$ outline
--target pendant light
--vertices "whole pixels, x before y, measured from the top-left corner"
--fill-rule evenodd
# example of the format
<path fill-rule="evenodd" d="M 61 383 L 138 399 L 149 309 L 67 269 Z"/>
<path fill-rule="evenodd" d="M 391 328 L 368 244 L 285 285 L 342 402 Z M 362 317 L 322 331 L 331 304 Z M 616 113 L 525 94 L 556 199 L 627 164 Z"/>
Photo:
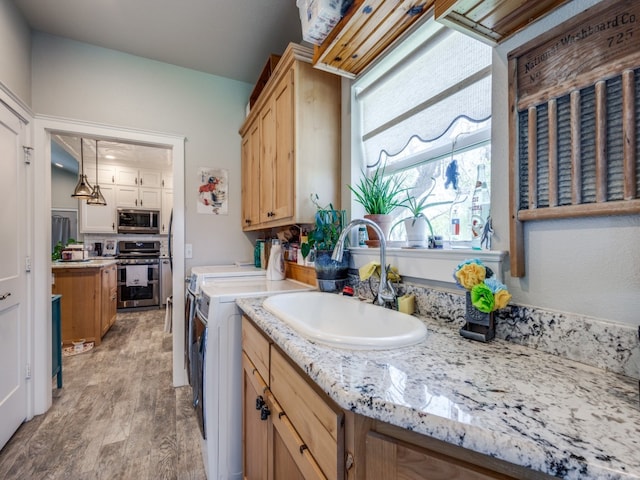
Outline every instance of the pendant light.
<path fill-rule="evenodd" d="M 92 205 L 102 206 L 106 206 L 107 204 L 106 200 L 101 192 L 99 184 L 98 173 L 98 141 L 96 140 L 95 152 L 96 166 L 96 183 L 93 189 L 92 196 L 87 200 L 87 204 Z"/>
<path fill-rule="evenodd" d="M 87 178 L 84 173 L 83 158 L 83 138 L 80 138 L 81 154 L 81 170 L 77 184 L 72 195 L 71 196 L 75 198 L 84 199 L 88 199 L 92 197 L 93 190 L 89 183 Z"/>

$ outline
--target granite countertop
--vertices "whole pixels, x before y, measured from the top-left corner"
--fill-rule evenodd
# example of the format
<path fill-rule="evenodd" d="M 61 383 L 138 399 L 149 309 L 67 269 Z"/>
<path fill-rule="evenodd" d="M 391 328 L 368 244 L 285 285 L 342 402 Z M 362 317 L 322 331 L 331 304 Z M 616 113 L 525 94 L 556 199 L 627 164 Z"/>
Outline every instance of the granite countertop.
<path fill-rule="evenodd" d="M 388 351 L 359 351 L 334 348 L 306 340 L 262 307 L 263 298 L 238 298 L 236 304 L 342 408 L 519 465 L 567 479 L 640 479 L 640 404 L 637 380 L 498 339 L 486 344 L 464 339 L 455 330 L 432 319 L 422 318 L 429 330 L 427 339 L 418 345 Z"/>
<path fill-rule="evenodd" d="M 117 260 L 114 258 L 89 258 L 91 259 L 80 261 L 52 261 L 52 269 L 73 268 L 99 268 L 110 265 L 116 264 Z"/>

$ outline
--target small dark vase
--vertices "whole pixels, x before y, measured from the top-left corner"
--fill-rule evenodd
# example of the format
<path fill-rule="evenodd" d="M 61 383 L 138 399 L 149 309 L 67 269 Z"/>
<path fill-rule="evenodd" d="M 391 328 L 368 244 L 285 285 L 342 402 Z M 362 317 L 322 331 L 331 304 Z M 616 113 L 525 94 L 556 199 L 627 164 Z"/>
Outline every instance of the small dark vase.
<path fill-rule="evenodd" d="M 466 291 L 465 320 L 465 325 L 460 329 L 460 333 L 463 337 L 484 342 L 492 340 L 495 336 L 494 312 L 485 313 L 480 311 L 473 306 L 471 299 L 470 292 Z"/>
<path fill-rule="evenodd" d="M 350 256 L 350 252 L 347 250 L 344 251 L 342 261 L 338 262 L 331 259 L 332 251 L 326 250 L 319 250 L 316 252 L 315 265 L 316 274 L 319 290 L 326 292 L 341 292 L 347 282 Z"/>

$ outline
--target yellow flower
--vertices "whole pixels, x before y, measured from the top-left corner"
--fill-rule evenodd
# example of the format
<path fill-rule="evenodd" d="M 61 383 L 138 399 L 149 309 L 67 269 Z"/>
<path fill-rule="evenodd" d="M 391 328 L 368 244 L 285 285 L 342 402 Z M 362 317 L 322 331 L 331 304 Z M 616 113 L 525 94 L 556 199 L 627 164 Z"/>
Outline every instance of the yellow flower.
<path fill-rule="evenodd" d="M 484 266 L 473 263 L 469 263 L 460 268 L 455 274 L 456 277 L 460 285 L 464 288 L 470 290 L 476 285 L 484 281 L 486 274 L 486 270 Z"/>
<path fill-rule="evenodd" d="M 507 306 L 512 297 L 510 293 L 506 290 L 501 290 L 497 292 L 496 292 L 494 296 L 495 298 L 495 304 L 494 308 L 497 309 L 501 309 Z"/>

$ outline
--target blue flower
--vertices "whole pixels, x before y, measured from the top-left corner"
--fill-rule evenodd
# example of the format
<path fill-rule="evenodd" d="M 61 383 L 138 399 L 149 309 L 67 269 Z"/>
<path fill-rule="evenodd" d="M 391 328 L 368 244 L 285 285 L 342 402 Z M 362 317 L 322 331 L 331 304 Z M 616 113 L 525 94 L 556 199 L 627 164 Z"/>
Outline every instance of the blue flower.
<path fill-rule="evenodd" d="M 506 286 L 494 277 L 490 278 L 486 278 L 484 282 L 487 286 L 494 294 L 501 290 L 506 290 Z"/>

